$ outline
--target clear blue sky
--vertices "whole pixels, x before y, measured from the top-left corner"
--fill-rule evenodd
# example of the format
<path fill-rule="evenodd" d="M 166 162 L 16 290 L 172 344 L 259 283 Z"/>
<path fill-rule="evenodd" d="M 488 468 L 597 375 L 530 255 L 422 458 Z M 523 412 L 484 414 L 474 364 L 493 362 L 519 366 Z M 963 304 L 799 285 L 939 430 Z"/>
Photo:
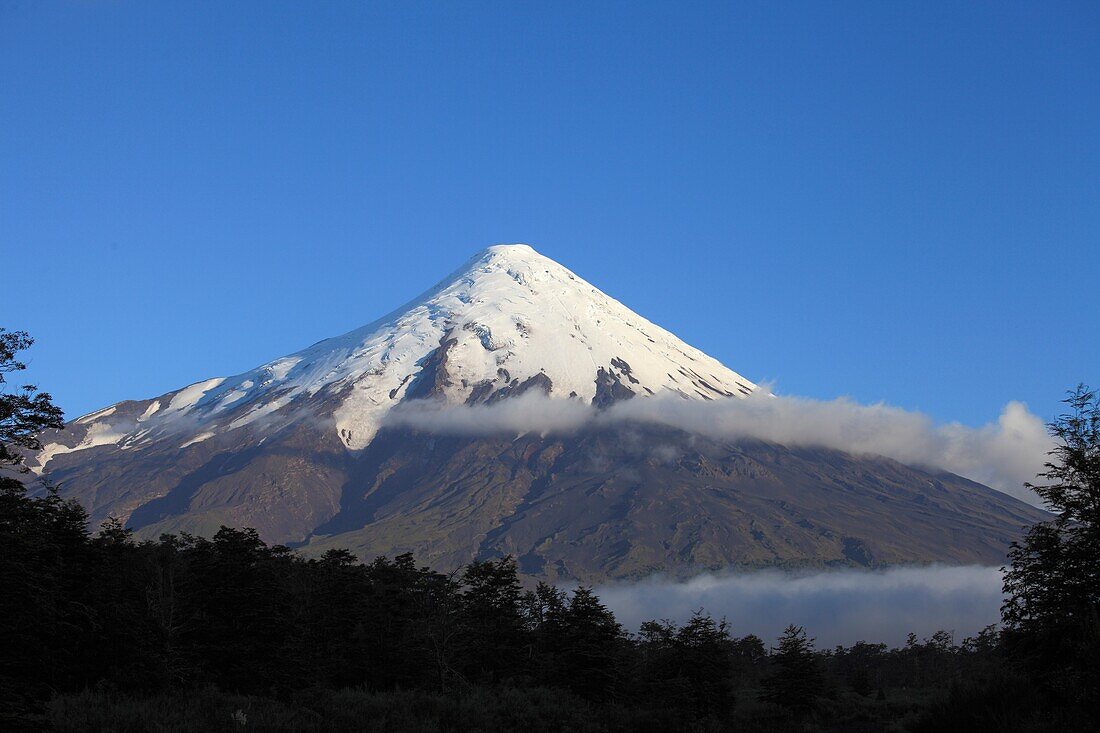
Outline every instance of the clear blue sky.
<path fill-rule="evenodd" d="M 202 378 L 238 372 L 372 320 L 410 298 L 489 243 L 527 241 L 630 306 L 753 379 L 774 380 L 781 393 L 888 402 L 971 424 L 993 420 L 1006 400 L 1019 398 L 1049 417 L 1064 389 L 1081 380 L 1100 383 L 1100 5 L 1094 2 L 640 3 L 15 2 L 0 0 L 0 248 L 5 266 L 0 324 L 36 335 L 30 373 L 73 416 L 121 399 L 152 396 Z"/>

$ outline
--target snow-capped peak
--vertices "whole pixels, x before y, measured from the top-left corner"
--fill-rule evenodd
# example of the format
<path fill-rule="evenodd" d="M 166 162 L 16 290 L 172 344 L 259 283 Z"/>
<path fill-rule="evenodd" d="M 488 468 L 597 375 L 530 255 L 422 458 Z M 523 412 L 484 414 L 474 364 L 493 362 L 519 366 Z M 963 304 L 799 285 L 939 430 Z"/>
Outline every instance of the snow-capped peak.
<path fill-rule="evenodd" d="M 181 443 L 250 426 L 259 433 L 269 424 L 285 424 L 303 415 L 327 417 L 348 449 L 360 449 L 370 442 L 390 410 L 405 399 L 431 398 L 456 403 L 490 402 L 530 390 L 541 390 L 552 398 L 581 400 L 601 407 L 619 399 L 673 393 L 692 400 L 747 396 L 756 385 L 614 300 L 566 268 L 522 243 L 488 247 L 423 295 L 373 323 L 233 377 L 200 382 L 155 400 L 139 403 L 144 413 L 117 443 L 124 446 L 157 439 L 185 414 L 188 433 Z"/>

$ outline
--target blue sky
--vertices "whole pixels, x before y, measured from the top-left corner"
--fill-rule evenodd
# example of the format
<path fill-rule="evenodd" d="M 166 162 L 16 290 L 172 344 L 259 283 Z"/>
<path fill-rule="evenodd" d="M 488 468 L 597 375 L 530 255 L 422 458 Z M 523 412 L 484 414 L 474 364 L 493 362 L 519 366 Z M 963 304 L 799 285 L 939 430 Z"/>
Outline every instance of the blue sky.
<path fill-rule="evenodd" d="M 1080 380 L 1100 383 L 1097 282 L 1100 260 L 1100 5 L 1093 3 L 182 3 L 180 2 L 0 2 L 0 242 L 5 269 L 1 325 L 36 335 L 29 373 L 73 416 L 122 399 L 152 396 L 205 377 L 232 374 L 370 321 L 415 295 L 489 243 L 525 241 L 737 371 L 788 394 L 887 402 L 973 425 L 993 420 L 1006 400 L 1021 399 L 1048 417 L 1065 389 Z"/>

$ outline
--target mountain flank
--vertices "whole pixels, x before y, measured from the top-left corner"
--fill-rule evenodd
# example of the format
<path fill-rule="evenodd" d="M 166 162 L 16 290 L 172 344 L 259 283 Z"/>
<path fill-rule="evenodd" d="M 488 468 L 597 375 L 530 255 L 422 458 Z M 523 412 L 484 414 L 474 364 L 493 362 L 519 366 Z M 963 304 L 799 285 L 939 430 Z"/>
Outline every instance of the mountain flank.
<path fill-rule="evenodd" d="M 376 322 L 235 376 L 205 380 L 155 398 L 122 402 L 73 421 L 62 431 L 51 431 L 27 464 L 89 508 L 95 523 L 116 515 L 146 537 L 169 531 L 211 535 L 221 525 L 256 527 L 266 541 L 290 544 L 308 553 L 344 546 L 365 558 L 411 551 L 442 570 L 511 553 L 530 577 L 587 582 L 749 567 L 1002 562 L 1009 543 L 1044 514 L 1011 497 L 966 479 L 881 458 L 746 440 L 722 441 L 665 427 L 629 423 L 495 437 L 447 435 L 392 424 L 394 409 L 418 403 L 458 406 L 498 405 L 526 394 L 603 409 L 624 401 L 659 397 L 705 402 L 746 398 L 758 390 L 754 383 L 617 302 L 570 271 L 524 245 L 490 247 L 415 300 Z"/>

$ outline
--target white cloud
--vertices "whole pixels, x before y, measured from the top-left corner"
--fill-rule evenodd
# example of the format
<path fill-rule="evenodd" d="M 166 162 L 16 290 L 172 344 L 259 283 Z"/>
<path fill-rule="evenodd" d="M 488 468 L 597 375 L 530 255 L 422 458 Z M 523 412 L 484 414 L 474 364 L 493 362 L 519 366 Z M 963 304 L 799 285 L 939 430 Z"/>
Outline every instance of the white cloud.
<path fill-rule="evenodd" d="M 924 639 L 940 629 L 954 632 L 957 642 L 1000 620 L 1001 574 L 998 568 L 975 566 L 947 567 L 897 567 L 881 571 L 838 570 L 807 574 L 762 571 L 731 575 L 704 575 L 680 583 L 653 577 L 637 583 L 605 585 L 594 590 L 628 630 L 636 631 L 642 622 L 652 619 L 669 619 L 682 623 L 700 607 L 714 617 L 727 617 L 735 636 L 756 634 L 771 645 L 787 624 L 803 625 L 821 648 L 863 640 L 901 645 L 910 631 Z"/>
<path fill-rule="evenodd" d="M 390 414 L 389 423 L 434 432 L 483 435 L 496 434 L 557 433 L 630 421 L 664 425 L 715 438 L 753 438 L 791 446 L 819 446 L 857 454 L 881 455 L 911 465 L 937 467 L 978 481 L 1038 506 L 1038 498 L 1022 486 L 1040 471 L 1053 444 L 1041 420 L 1019 402 L 1008 402 L 997 421 L 974 429 L 957 423 L 937 424 L 924 414 L 882 404 L 862 405 L 845 398 L 828 401 L 766 395 L 763 390 L 746 399 L 707 402 L 658 397 L 625 401 L 601 412 L 575 400 L 553 399 L 534 394 L 506 400 L 491 406 L 450 406 L 423 401 L 404 404 Z"/>

